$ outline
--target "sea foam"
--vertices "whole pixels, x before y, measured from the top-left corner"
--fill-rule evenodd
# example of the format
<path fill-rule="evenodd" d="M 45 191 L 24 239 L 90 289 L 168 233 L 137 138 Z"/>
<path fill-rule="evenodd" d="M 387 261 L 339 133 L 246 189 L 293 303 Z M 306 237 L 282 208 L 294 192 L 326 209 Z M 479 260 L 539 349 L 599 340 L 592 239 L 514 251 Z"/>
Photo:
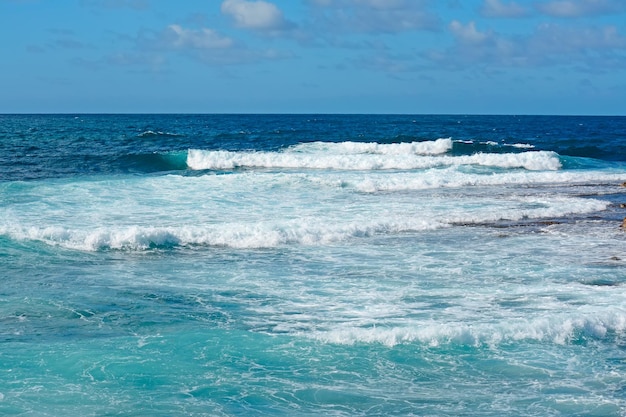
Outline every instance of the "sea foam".
<path fill-rule="evenodd" d="M 340 211 L 323 214 L 317 211 L 313 211 L 299 217 L 268 219 L 269 206 L 240 220 L 206 223 L 190 223 L 183 218 L 176 224 L 158 226 L 158 219 L 149 212 L 142 213 L 142 207 L 129 209 L 130 221 L 142 221 L 136 224 L 120 222 L 106 227 L 101 223 L 93 226 L 88 223 L 88 219 L 76 220 L 74 226 L 59 223 L 53 224 L 54 218 L 46 219 L 36 218 L 14 219 L 0 226 L 0 235 L 7 235 L 14 239 L 40 241 L 50 245 L 85 251 L 114 250 L 139 251 L 180 246 L 191 247 L 271 248 L 286 245 L 326 245 L 364 237 L 397 235 L 403 233 L 415 233 L 460 225 L 547 218 L 600 211 L 608 206 L 609 202 L 592 199 L 557 196 L 553 197 L 512 197 L 505 201 L 496 198 L 497 205 L 484 200 L 480 205 L 470 201 L 458 203 L 449 208 L 442 199 L 420 206 L 407 206 L 399 202 L 392 206 L 378 208 L 376 217 L 367 216 L 367 212 L 356 211 L 347 217 Z M 187 213 L 186 219 L 194 218 L 193 213 Z"/>
<path fill-rule="evenodd" d="M 399 232 L 428 230 L 444 226 L 438 222 L 419 219 L 407 219 L 403 221 L 355 222 L 337 225 L 325 225 L 316 220 L 303 224 L 293 222 L 285 224 L 260 222 L 255 224 L 229 224 L 169 227 L 135 226 L 105 228 L 99 227 L 92 230 L 82 229 L 70 229 L 59 226 L 47 227 L 0 227 L 0 234 L 8 235 L 15 239 L 40 241 L 51 245 L 64 247 L 70 249 L 88 251 L 111 250 L 145 250 L 181 246 L 206 246 L 241 248 L 269 248 L 290 244 L 313 245 L 328 244 L 354 238 Z"/>
<path fill-rule="evenodd" d="M 447 188 L 502 186 L 516 185 L 521 186 L 537 186 L 542 185 L 549 186 L 603 183 L 621 183 L 625 178 L 623 174 L 600 172 L 542 171 L 509 171 L 494 173 L 488 175 L 459 171 L 458 167 L 447 167 L 443 168 L 435 168 L 419 172 L 399 172 L 392 175 L 376 175 L 372 174 L 366 177 L 356 175 L 352 176 L 344 175 L 340 181 L 316 176 L 306 177 L 311 181 L 316 181 L 321 183 L 338 184 L 342 187 L 350 187 L 362 192 L 390 192 Z"/>
<path fill-rule="evenodd" d="M 400 344 L 418 343 L 433 347 L 442 345 L 495 346 L 523 341 L 545 342 L 563 345 L 577 342 L 587 339 L 602 339 L 615 335 L 625 334 L 626 328 L 626 311 L 608 308 L 604 311 L 575 315 L 577 316 L 555 314 L 550 317 L 524 318 L 511 319 L 506 322 L 482 323 L 462 323 L 429 321 L 408 326 L 384 326 L 355 327 L 348 324 L 330 330 L 301 333 L 301 336 L 315 339 L 326 343 L 341 344 L 382 344 L 390 347 Z"/>

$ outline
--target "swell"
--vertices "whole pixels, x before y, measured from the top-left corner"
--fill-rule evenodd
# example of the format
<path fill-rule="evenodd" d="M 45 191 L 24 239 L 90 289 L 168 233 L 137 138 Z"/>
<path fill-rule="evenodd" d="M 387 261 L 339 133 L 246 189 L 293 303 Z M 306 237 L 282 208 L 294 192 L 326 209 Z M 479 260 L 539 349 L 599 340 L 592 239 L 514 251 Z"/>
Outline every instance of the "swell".
<path fill-rule="evenodd" d="M 570 169 L 600 169 L 613 166 L 623 169 L 623 164 L 607 161 L 606 155 L 601 159 L 563 155 L 547 150 L 537 150 L 533 145 L 523 142 L 507 142 L 455 140 L 448 137 L 434 140 L 386 143 L 345 141 L 339 142 L 303 142 L 276 150 L 242 150 L 189 148 L 185 150 L 152 150 L 149 145 L 145 151 L 133 151 L 136 144 L 119 149 L 106 149 L 100 154 L 90 153 L 89 149 L 44 149 L 32 146 L 12 153 L 10 157 L 0 156 L 0 181 L 25 180 L 83 175 L 100 175 L 127 173 L 153 173 L 190 170 L 275 169 L 393 170 L 408 170 L 455 166 L 478 166 L 502 169 L 523 169 L 532 171 Z M 180 138 L 173 134 L 147 131 L 141 139 L 175 140 Z"/>
<path fill-rule="evenodd" d="M 118 155 L 93 155 L 85 154 L 59 155 L 42 154 L 14 155 L 10 158 L 0 158 L 0 181 L 35 180 L 50 178 L 58 178 L 89 175 L 102 175 L 132 173 L 149 173 L 187 170 L 186 160 L 187 152 L 181 152 L 168 152 L 138 153 Z"/>

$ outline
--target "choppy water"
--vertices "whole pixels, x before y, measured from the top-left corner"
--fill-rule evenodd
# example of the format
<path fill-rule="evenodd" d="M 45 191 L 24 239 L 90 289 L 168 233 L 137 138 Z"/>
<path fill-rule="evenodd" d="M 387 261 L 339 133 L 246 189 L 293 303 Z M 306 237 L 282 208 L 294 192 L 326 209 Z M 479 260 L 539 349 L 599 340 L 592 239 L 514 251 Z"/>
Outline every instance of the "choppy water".
<path fill-rule="evenodd" d="M 626 213 L 626 124 L 624 117 L 241 115 L 3 115 L 0 124 L 0 414 L 37 416 L 94 415 L 172 416 L 235 415 L 626 416 L 626 232 L 619 227 Z"/>

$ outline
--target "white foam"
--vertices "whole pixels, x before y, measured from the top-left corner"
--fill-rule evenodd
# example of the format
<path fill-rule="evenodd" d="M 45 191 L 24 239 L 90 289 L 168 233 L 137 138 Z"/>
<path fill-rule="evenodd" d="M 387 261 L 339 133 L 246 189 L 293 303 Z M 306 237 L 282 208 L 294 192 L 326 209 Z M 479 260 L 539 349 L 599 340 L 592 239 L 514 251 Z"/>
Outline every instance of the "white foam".
<path fill-rule="evenodd" d="M 561 164 L 557 154 L 553 152 L 545 151 L 497 154 L 479 154 L 456 156 L 428 156 L 403 153 L 402 154 L 360 153 L 353 154 L 323 153 L 316 154 L 289 152 L 240 152 L 195 150 L 188 150 L 187 164 L 190 169 L 197 170 L 219 170 L 241 168 L 321 169 L 346 170 L 400 170 L 423 169 L 446 166 L 475 165 L 508 169 L 515 168 L 523 168 L 529 170 L 557 170 L 561 168 Z"/>
<path fill-rule="evenodd" d="M 475 203 L 470 203 L 467 208 L 461 204 L 458 210 L 451 210 L 445 216 L 446 223 L 452 224 L 485 223 L 501 221 L 516 221 L 528 219 L 555 218 L 570 215 L 590 213 L 605 210 L 610 203 L 602 200 L 557 196 L 555 197 L 511 197 L 507 200 L 497 202 L 493 201 L 486 201 L 487 205 L 475 207 Z"/>
<path fill-rule="evenodd" d="M 430 230 L 464 224 L 559 217 L 565 215 L 595 212 L 606 209 L 608 202 L 592 199 L 557 196 L 551 197 L 532 196 L 503 198 L 493 197 L 460 201 L 450 207 L 445 197 L 417 204 L 409 195 L 395 201 L 386 200 L 356 207 L 349 213 L 337 206 L 322 204 L 317 206 L 293 208 L 290 204 L 284 207 L 266 202 L 261 206 L 232 206 L 229 212 L 222 212 L 219 217 L 207 216 L 203 207 L 192 207 L 188 212 L 166 218 L 156 216 L 160 206 L 154 206 L 154 213 L 141 206 L 127 208 L 128 218 L 109 213 L 107 206 L 101 209 L 100 220 L 93 224 L 95 218 L 85 212 L 70 221 L 60 221 L 53 216 L 47 217 L 40 216 L 8 219 L 0 228 L 0 233 L 21 240 L 33 240 L 77 250 L 94 251 L 106 249 L 125 250 L 145 250 L 157 247 L 184 246 L 214 246 L 238 248 L 269 248 L 284 245 L 324 245 L 359 238 Z M 116 223 L 106 226 L 108 219 L 117 219 Z M 217 210 L 219 206 L 211 206 L 210 212 Z M 161 220 L 169 222 L 160 225 Z"/>
<path fill-rule="evenodd" d="M 515 148 L 524 149 L 531 149 L 535 148 L 535 146 L 530 144 L 520 143 L 517 143 L 513 144 L 507 145 Z"/>
<path fill-rule="evenodd" d="M 344 176 L 340 184 L 343 187 L 350 187 L 362 192 L 389 192 L 446 188 L 524 185 L 543 185 L 599 183 L 620 183 L 626 178 L 623 174 L 587 171 L 574 172 L 570 171 L 524 171 L 493 173 L 489 175 L 461 172 L 455 166 L 447 168 L 439 168 L 418 172 L 400 172 L 393 175 L 376 175 L 372 174 L 366 177 L 360 176 Z M 322 177 L 318 177 L 317 181 L 323 181 Z"/>
<path fill-rule="evenodd" d="M 349 222 L 342 224 L 327 224 L 315 219 L 308 221 L 294 221 L 283 223 L 260 222 L 253 224 L 246 223 L 171 227 L 136 226 L 87 229 L 69 229 L 58 226 L 52 227 L 0 227 L 0 234 L 8 235 L 15 239 L 41 241 L 48 244 L 77 250 L 94 251 L 110 249 L 119 250 L 145 250 L 156 247 L 181 246 L 210 246 L 240 248 L 269 248 L 289 244 L 315 245 L 328 244 L 354 238 L 383 234 L 427 230 L 444 226 L 435 221 L 416 219 L 408 219 L 404 221 L 356 222 Z"/>
<path fill-rule="evenodd" d="M 289 148 L 286 152 L 305 153 L 315 153 L 350 154 L 369 154 L 392 155 L 433 155 L 444 154 L 453 148 L 452 138 L 441 138 L 434 141 L 407 142 L 403 143 L 382 144 L 371 142 L 367 143 L 350 141 L 337 143 L 329 142 L 315 142 L 299 144 Z"/>
<path fill-rule="evenodd" d="M 330 330 L 300 333 L 300 336 L 311 338 L 327 343 L 352 345 L 360 343 L 393 346 L 400 344 L 415 343 L 436 346 L 452 344 L 474 346 L 488 345 L 492 346 L 521 341 L 532 341 L 553 343 L 561 345 L 571 343 L 579 338 L 602 339 L 611 333 L 623 336 L 626 331 L 626 312 L 620 309 L 609 309 L 601 312 L 575 315 L 553 314 L 549 317 L 523 318 L 509 319 L 505 322 L 484 323 L 448 322 L 432 321 L 401 326 L 355 327 L 346 325 Z"/>
<path fill-rule="evenodd" d="M 138 137 L 142 137 L 165 136 L 176 137 L 181 135 L 174 133 L 160 131 L 156 131 L 148 130 L 137 135 Z"/>
<path fill-rule="evenodd" d="M 595 171 L 560 171 L 492 170 L 450 166 L 410 172 L 329 170 L 312 172 L 303 170 L 274 172 L 250 170 L 222 175 L 182 176 L 178 175 L 47 181 L 20 184 L 19 193 L 12 192 L 10 205 L 0 205 L 0 233 L 14 239 L 39 241 L 78 250 L 148 250 L 155 247 L 188 246 L 220 246 L 238 248 L 266 248 L 284 245 L 325 245 L 369 236 L 390 236 L 469 224 L 549 218 L 600 212 L 608 208 L 609 202 L 598 199 L 575 197 L 581 190 L 568 184 L 608 182 L 621 183 L 625 179 L 622 173 Z M 397 158 L 396 155 L 345 155 L 345 157 Z M 294 154 L 267 153 L 272 156 L 292 158 Z M 413 155 L 408 158 L 450 158 Z M 550 184 L 545 187 L 527 187 L 533 184 Z M 529 152 L 530 159 L 541 153 Z M 428 189 L 439 189 L 435 192 L 420 192 Z"/>

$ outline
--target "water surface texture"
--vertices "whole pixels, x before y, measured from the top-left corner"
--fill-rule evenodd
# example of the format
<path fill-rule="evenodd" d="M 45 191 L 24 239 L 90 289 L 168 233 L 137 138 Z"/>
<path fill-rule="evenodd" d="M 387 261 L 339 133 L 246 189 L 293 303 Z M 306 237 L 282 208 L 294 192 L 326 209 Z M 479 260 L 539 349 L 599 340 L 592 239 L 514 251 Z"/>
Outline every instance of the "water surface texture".
<path fill-rule="evenodd" d="M 22 416 L 323 416 L 622 416 L 626 414 L 626 231 L 620 227 L 626 211 L 626 117 L 315 115 L 0 115 L 0 414 Z"/>

